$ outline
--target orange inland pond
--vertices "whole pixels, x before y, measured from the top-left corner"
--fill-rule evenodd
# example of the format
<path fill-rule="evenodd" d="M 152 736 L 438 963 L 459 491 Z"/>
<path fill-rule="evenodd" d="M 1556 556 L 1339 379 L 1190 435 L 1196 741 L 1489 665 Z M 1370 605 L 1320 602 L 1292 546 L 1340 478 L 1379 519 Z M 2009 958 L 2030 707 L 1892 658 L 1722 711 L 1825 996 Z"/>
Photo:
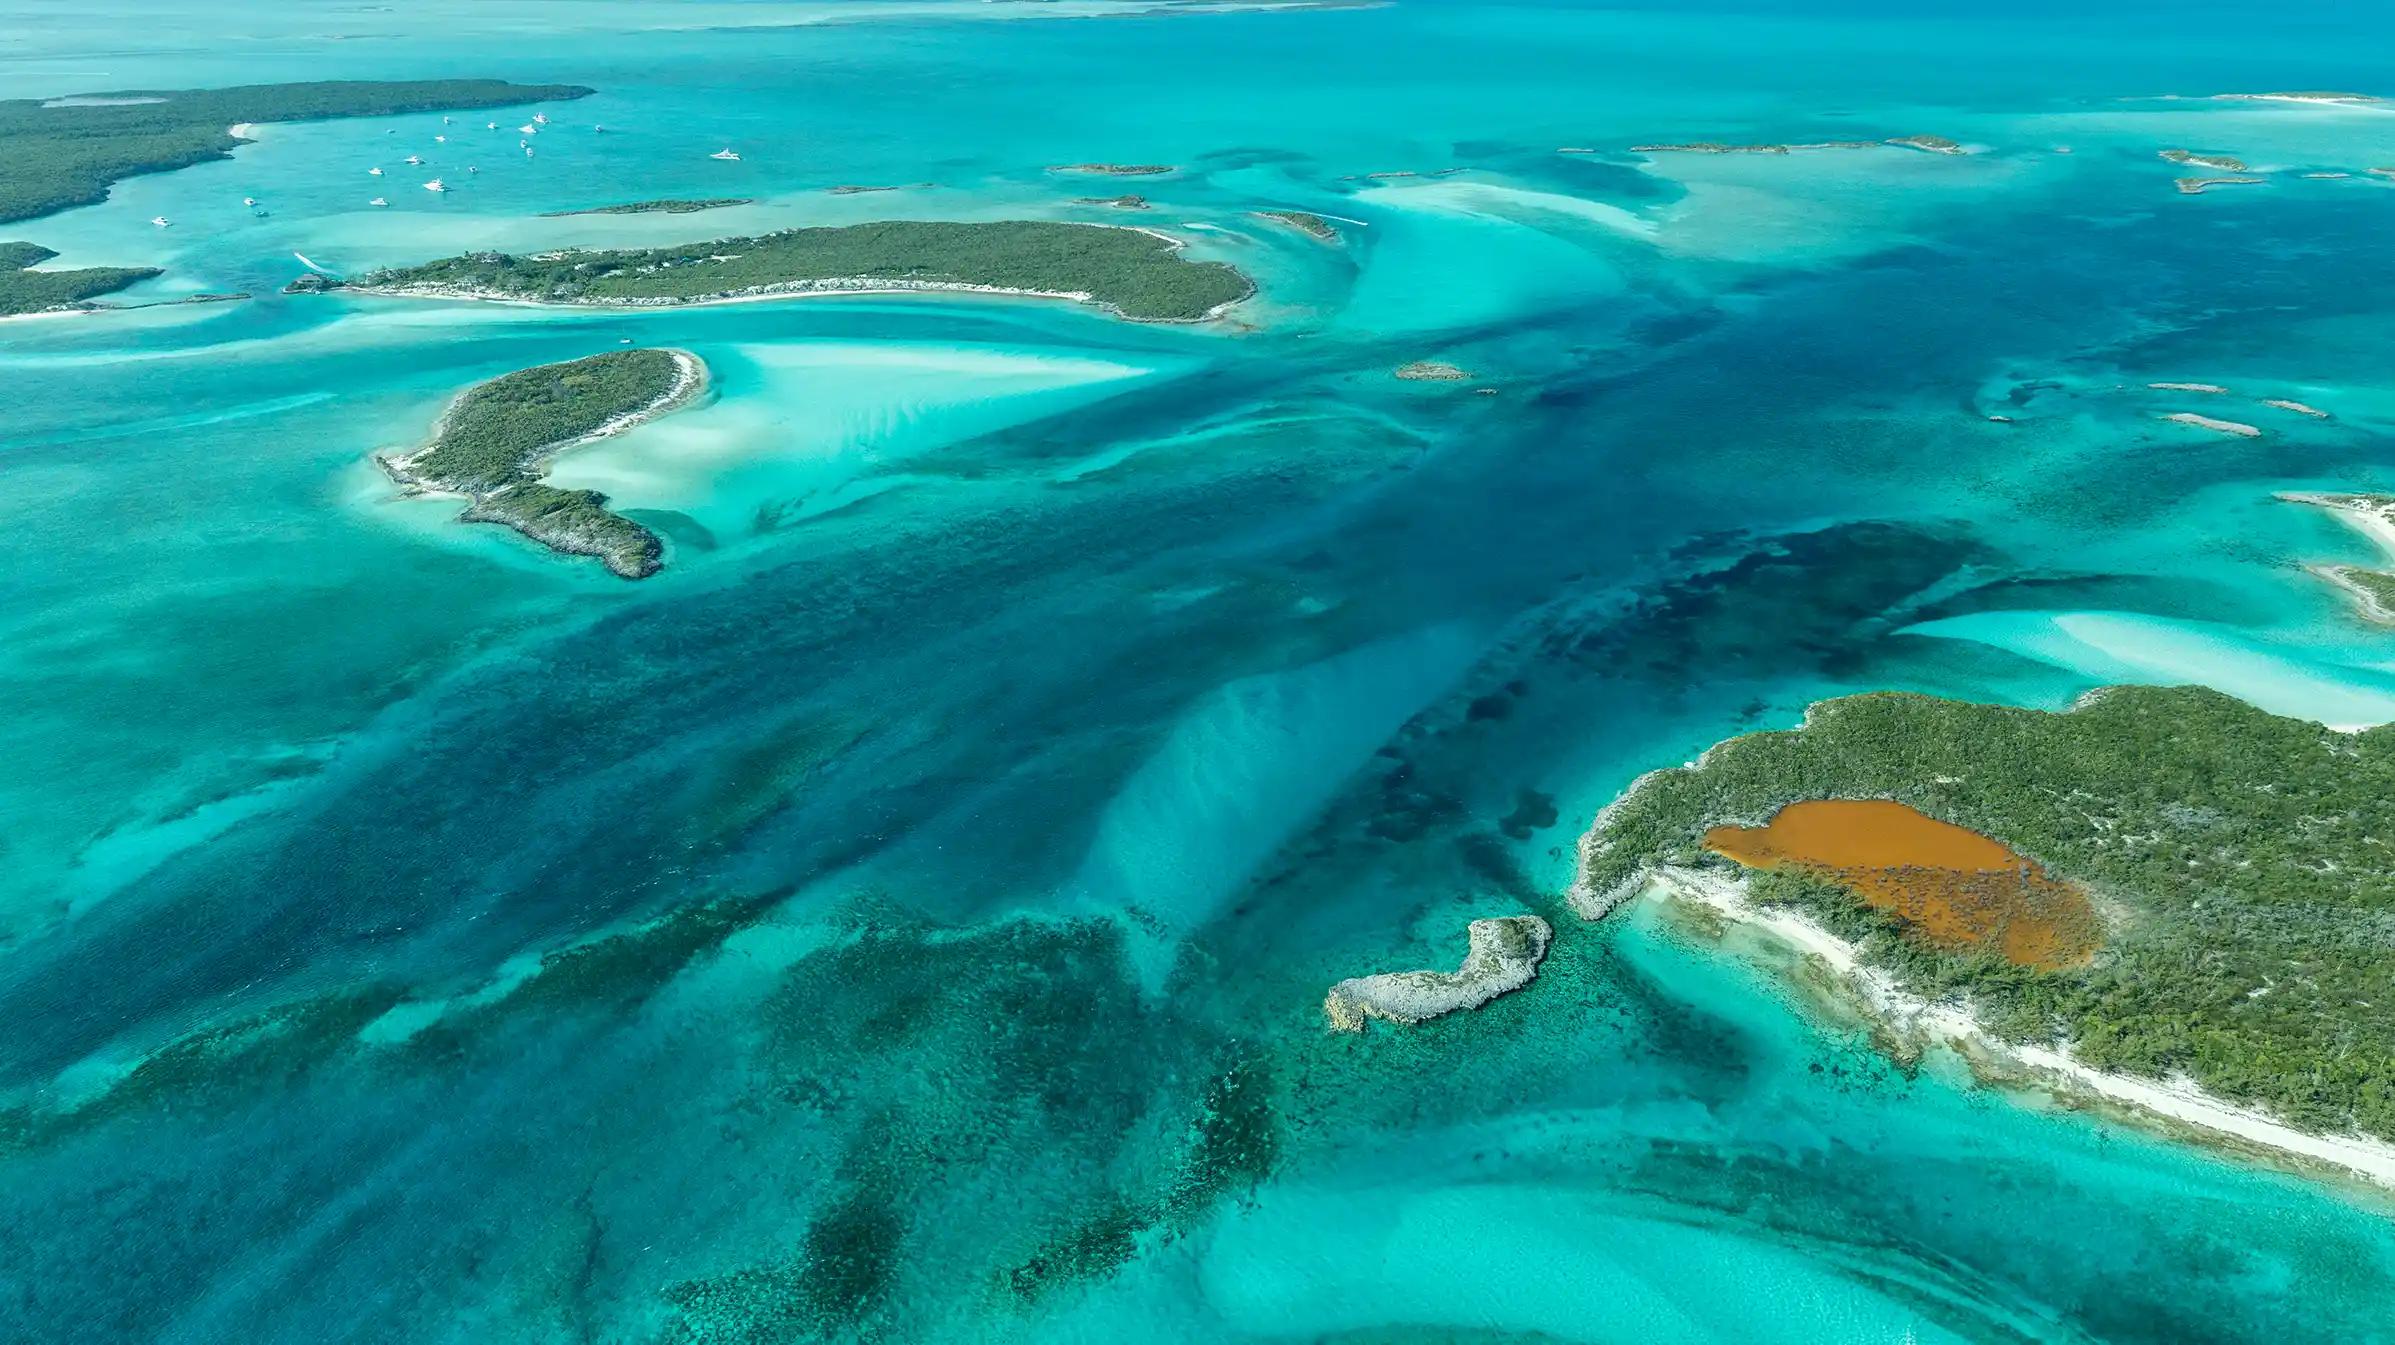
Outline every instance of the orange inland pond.
<path fill-rule="evenodd" d="M 2084 892 L 2047 875 L 2036 863 L 1986 835 L 1928 817 L 1905 804 L 1881 800 L 1809 800 L 1787 805 L 1763 827 L 1720 826 L 1706 832 L 1705 846 L 1751 868 L 1795 867 L 1838 882 L 1874 907 L 1892 913 L 1920 937 L 1941 948 L 1987 950 L 2019 965 L 2050 970 L 2084 966 L 2101 942 L 2100 925 Z"/>

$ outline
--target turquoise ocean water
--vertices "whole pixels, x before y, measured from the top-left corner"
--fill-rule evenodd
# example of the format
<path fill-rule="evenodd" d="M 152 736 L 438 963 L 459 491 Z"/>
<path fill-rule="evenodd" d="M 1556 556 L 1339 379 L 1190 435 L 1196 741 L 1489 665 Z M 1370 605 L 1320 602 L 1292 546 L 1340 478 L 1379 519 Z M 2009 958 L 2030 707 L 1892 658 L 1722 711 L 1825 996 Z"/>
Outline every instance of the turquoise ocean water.
<path fill-rule="evenodd" d="M 2197 681 L 2331 724 L 2395 719 L 2395 641 L 2356 623 L 2302 562 L 2369 559 L 2368 545 L 2273 490 L 2395 486 L 2395 253 L 2395 112 L 2206 100 L 2200 94 L 2389 86 L 2395 17 L 2349 5 L 2035 3 L 1961 16 L 1890 4 L 1219 6 L 563 0 L 253 7 L 0 0 L 0 97 L 344 77 L 482 76 L 589 83 L 524 159 L 473 115 L 271 125 L 231 160 L 122 183 L 107 204 L 5 228 L 80 263 L 165 266 L 132 300 L 244 288 L 256 301 L 0 324 L 0 525 L 16 544 L 0 600 L 0 1265 L 0 1338 L 29 1341 L 2039 1341 L 2395 1340 L 2395 1230 L 2386 1196 L 2244 1163 L 1878 1054 L 1759 945 L 1703 939 L 1649 911 L 1593 929 L 1560 909 L 1572 839 L 1625 783 L 1830 693 L 1890 686 L 2053 707 L 2106 680 Z M 1146 193 L 1145 223 L 1260 280 L 1236 327 L 1149 328 L 1041 302 L 858 298 L 634 314 L 281 297 L 299 253 L 340 272 L 462 250 L 649 241 L 886 217 L 1132 219 L 1072 196 Z M 600 487 L 669 540 L 667 570 L 635 586 L 389 492 L 367 454 L 414 441 L 463 385 L 629 340 L 695 350 L 717 375 L 706 404 L 563 459 L 555 480 Z M 1524 911 L 1556 921 L 1556 950 L 1528 991 L 1410 1032 L 1327 1035 L 1319 998 L 1341 976 L 1454 962 L 1469 918 Z M 1640 142 L 1872 139 L 1927 132 L 1981 152 L 1640 157 Z M 2179 197 L 2167 147 L 2241 155 L 2273 183 Z M 705 216 L 538 218 L 539 212 L 672 194 L 758 198 Z M 364 174 L 413 151 L 460 188 L 442 197 Z M 1041 171 L 1099 159 L 1180 165 L 1132 186 Z M 1337 249 L 1251 217 L 1273 207 L 1347 220 Z M 1395 382 L 1393 366 L 1436 357 L 1476 371 L 1472 386 Z M 2162 423 L 2178 410 L 2256 423 L 2251 440 Z"/>

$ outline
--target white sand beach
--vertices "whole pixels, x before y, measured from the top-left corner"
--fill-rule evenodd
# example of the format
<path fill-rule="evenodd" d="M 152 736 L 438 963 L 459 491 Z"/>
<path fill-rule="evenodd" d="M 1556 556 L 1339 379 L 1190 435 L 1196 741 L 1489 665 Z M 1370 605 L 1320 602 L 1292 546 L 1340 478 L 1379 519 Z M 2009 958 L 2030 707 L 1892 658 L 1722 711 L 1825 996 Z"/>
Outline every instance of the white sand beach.
<path fill-rule="evenodd" d="M 2318 1135 L 2298 1129 L 2263 1112 L 2214 1096 L 2184 1079 L 2153 1080 L 2095 1069 L 2073 1058 L 2067 1050 L 2008 1043 L 1994 1036 L 1963 1006 L 1927 1001 L 1900 988 L 1891 978 L 1864 963 L 1857 948 L 1799 912 L 1761 907 L 1748 899 L 1743 881 L 1730 876 L 1668 866 L 1651 874 L 1647 891 L 1682 900 L 1761 932 L 1824 964 L 1858 999 L 1875 1020 L 1915 1045 L 1957 1047 L 1981 1077 L 1997 1085 L 2033 1084 L 2067 1094 L 2092 1095 L 2137 1115 L 2161 1118 L 2248 1146 L 2348 1172 L 2395 1190 L 2395 1144 L 2362 1135 Z"/>

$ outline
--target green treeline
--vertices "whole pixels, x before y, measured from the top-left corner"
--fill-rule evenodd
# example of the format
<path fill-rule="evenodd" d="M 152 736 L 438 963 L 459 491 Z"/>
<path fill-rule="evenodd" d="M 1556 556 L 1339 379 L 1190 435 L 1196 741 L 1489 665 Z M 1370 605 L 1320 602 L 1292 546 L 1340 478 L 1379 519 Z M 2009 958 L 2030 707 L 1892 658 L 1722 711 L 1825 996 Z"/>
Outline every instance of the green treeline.
<path fill-rule="evenodd" d="M 1603 890 L 1651 862 L 1728 865 L 1700 847 L 1704 829 L 1723 822 L 1759 823 L 1789 801 L 1819 798 L 1888 798 L 1993 837 L 2088 888 L 2107 924 L 2108 944 L 2085 970 L 2043 972 L 1927 947 L 1838 888 L 1785 872 L 1752 875 L 1757 896 L 1801 904 L 1926 995 L 1966 995 L 1994 1029 L 2014 1039 L 2067 1043 L 2088 1064 L 2160 1078 L 2183 1072 L 2223 1096 L 2266 1105 L 2303 1126 L 2395 1136 L 2395 725 L 2351 735 L 2280 717 L 2203 688 L 2114 688 L 2070 713 L 2044 713 L 1883 692 L 1822 703 L 1801 730 L 1750 735 L 1720 745 L 1701 765 L 1651 776 L 1605 818 L 1589 851 L 1587 881 Z"/>
<path fill-rule="evenodd" d="M 604 353 L 579 360 L 525 369 L 481 383 L 460 396 L 446 414 L 432 448 L 408 461 L 409 474 L 436 488 L 480 495 L 539 477 L 538 462 L 544 453 L 594 432 L 612 420 L 653 403 L 672 390 L 678 373 L 674 356 L 665 350 L 645 348 Z"/>
<path fill-rule="evenodd" d="M 483 252 L 370 275 L 354 283 L 360 288 L 461 288 L 558 303 L 678 302 L 723 297 L 805 282 L 862 279 L 1086 294 L 1130 318 L 1153 320 L 1195 320 L 1252 292 L 1250 281 L 1230 265 L 1184 261 L 1173 241 L 1147 232 L 1105 226 L 1047 221 L 965 222 L 888 221 L 839 227 L 810 228 L 656 248 L 546 253 L 528 256 Z"/>
<path fill-rule="evenodd" d="M 460 396 L 444 415 L 431 447 L 389 465 L 403 479 L 425 487 L 467 495 L 473 501 L 463 517 L 507 525 L 563 553 L 595 555 L 623 578 L 643 578 L 660 568 L 663 544 L 649 529 L 606 508 L 607 498 L 597 491 L 557 489 L 542 482 L 544 457 L 624 416 L 656 404 L 674 391 L 681 373 L 674 353 L 657 349 L 633 349 L 522 370 L 481 383 Z"/>
<path fill-rule="evenodd" d="M 517 85 L 493 79 L 381 82 L 341 81 L 247 86 L 209 90 L 121 91 L 62 100 L 0 100 L 0 222 L 26 219 L 101 201 L 114 181 L 137 174 L 170 170 L 225 156 L 239 143 L 227 130 L 233 125 L 483 107 L 583 97 L 594 91 L 576 85 Z"/>
<path fill-rule="evenodd" d="M 552 218 L 593 215 L 646 214 L 652 213 L 681 214 L 751 204 L 754 198 L 698 198 L 682 199 L 666 198 L 585 208 L 542 212 L 542 218 Z"/>
<path fill-rule="evenodd" d="M 0 242 L 0 317 L 74 308 L 97 296 L 117 291 L 160 274 L 157 269 L 108 267 L 55 271 L 39 271 L 28 269 L 57 255 L 54 251 L 27 242 Z"/>

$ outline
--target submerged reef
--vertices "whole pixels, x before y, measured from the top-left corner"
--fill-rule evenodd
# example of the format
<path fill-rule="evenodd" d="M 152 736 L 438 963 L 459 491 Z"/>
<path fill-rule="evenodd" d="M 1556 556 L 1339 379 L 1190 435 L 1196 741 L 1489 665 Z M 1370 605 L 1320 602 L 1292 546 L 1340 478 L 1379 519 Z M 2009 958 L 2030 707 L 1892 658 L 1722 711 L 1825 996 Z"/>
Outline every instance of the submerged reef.
<path fill-rule="evenodd" d="M 950 930 L 867 910 L 832 943 L 791 963 L 757 1013 L 750 1108 L 767 1117 L 794 1111 L 847 1140 L 828 1165 L 823 1191 L 789 1253 L 696 1276 L 661 1290 L 676 1316 L 667 1340 L 710 1341 L 888 1335 L 921 1322 L 922 1305 L 978 1297 L 989 1288 L 1026 1307 L 1065 1287 L 1109 1276 L 1150 1245 L 1192 1229 L 1219 1201 L 1245 1192 L 1275 1169 L 1283 1144 L 1277 1085 L 1269 1060 L 1143 998 L 1116 922 L 1019 920 Z M 1003 1232 L 980 1227 L 960 1242 L 950 1214 L 996 1201 L 1014 1212 Z M 1023 1180 L 1032 1172 L 1110 1173 L 1100 1187 Z"/>

